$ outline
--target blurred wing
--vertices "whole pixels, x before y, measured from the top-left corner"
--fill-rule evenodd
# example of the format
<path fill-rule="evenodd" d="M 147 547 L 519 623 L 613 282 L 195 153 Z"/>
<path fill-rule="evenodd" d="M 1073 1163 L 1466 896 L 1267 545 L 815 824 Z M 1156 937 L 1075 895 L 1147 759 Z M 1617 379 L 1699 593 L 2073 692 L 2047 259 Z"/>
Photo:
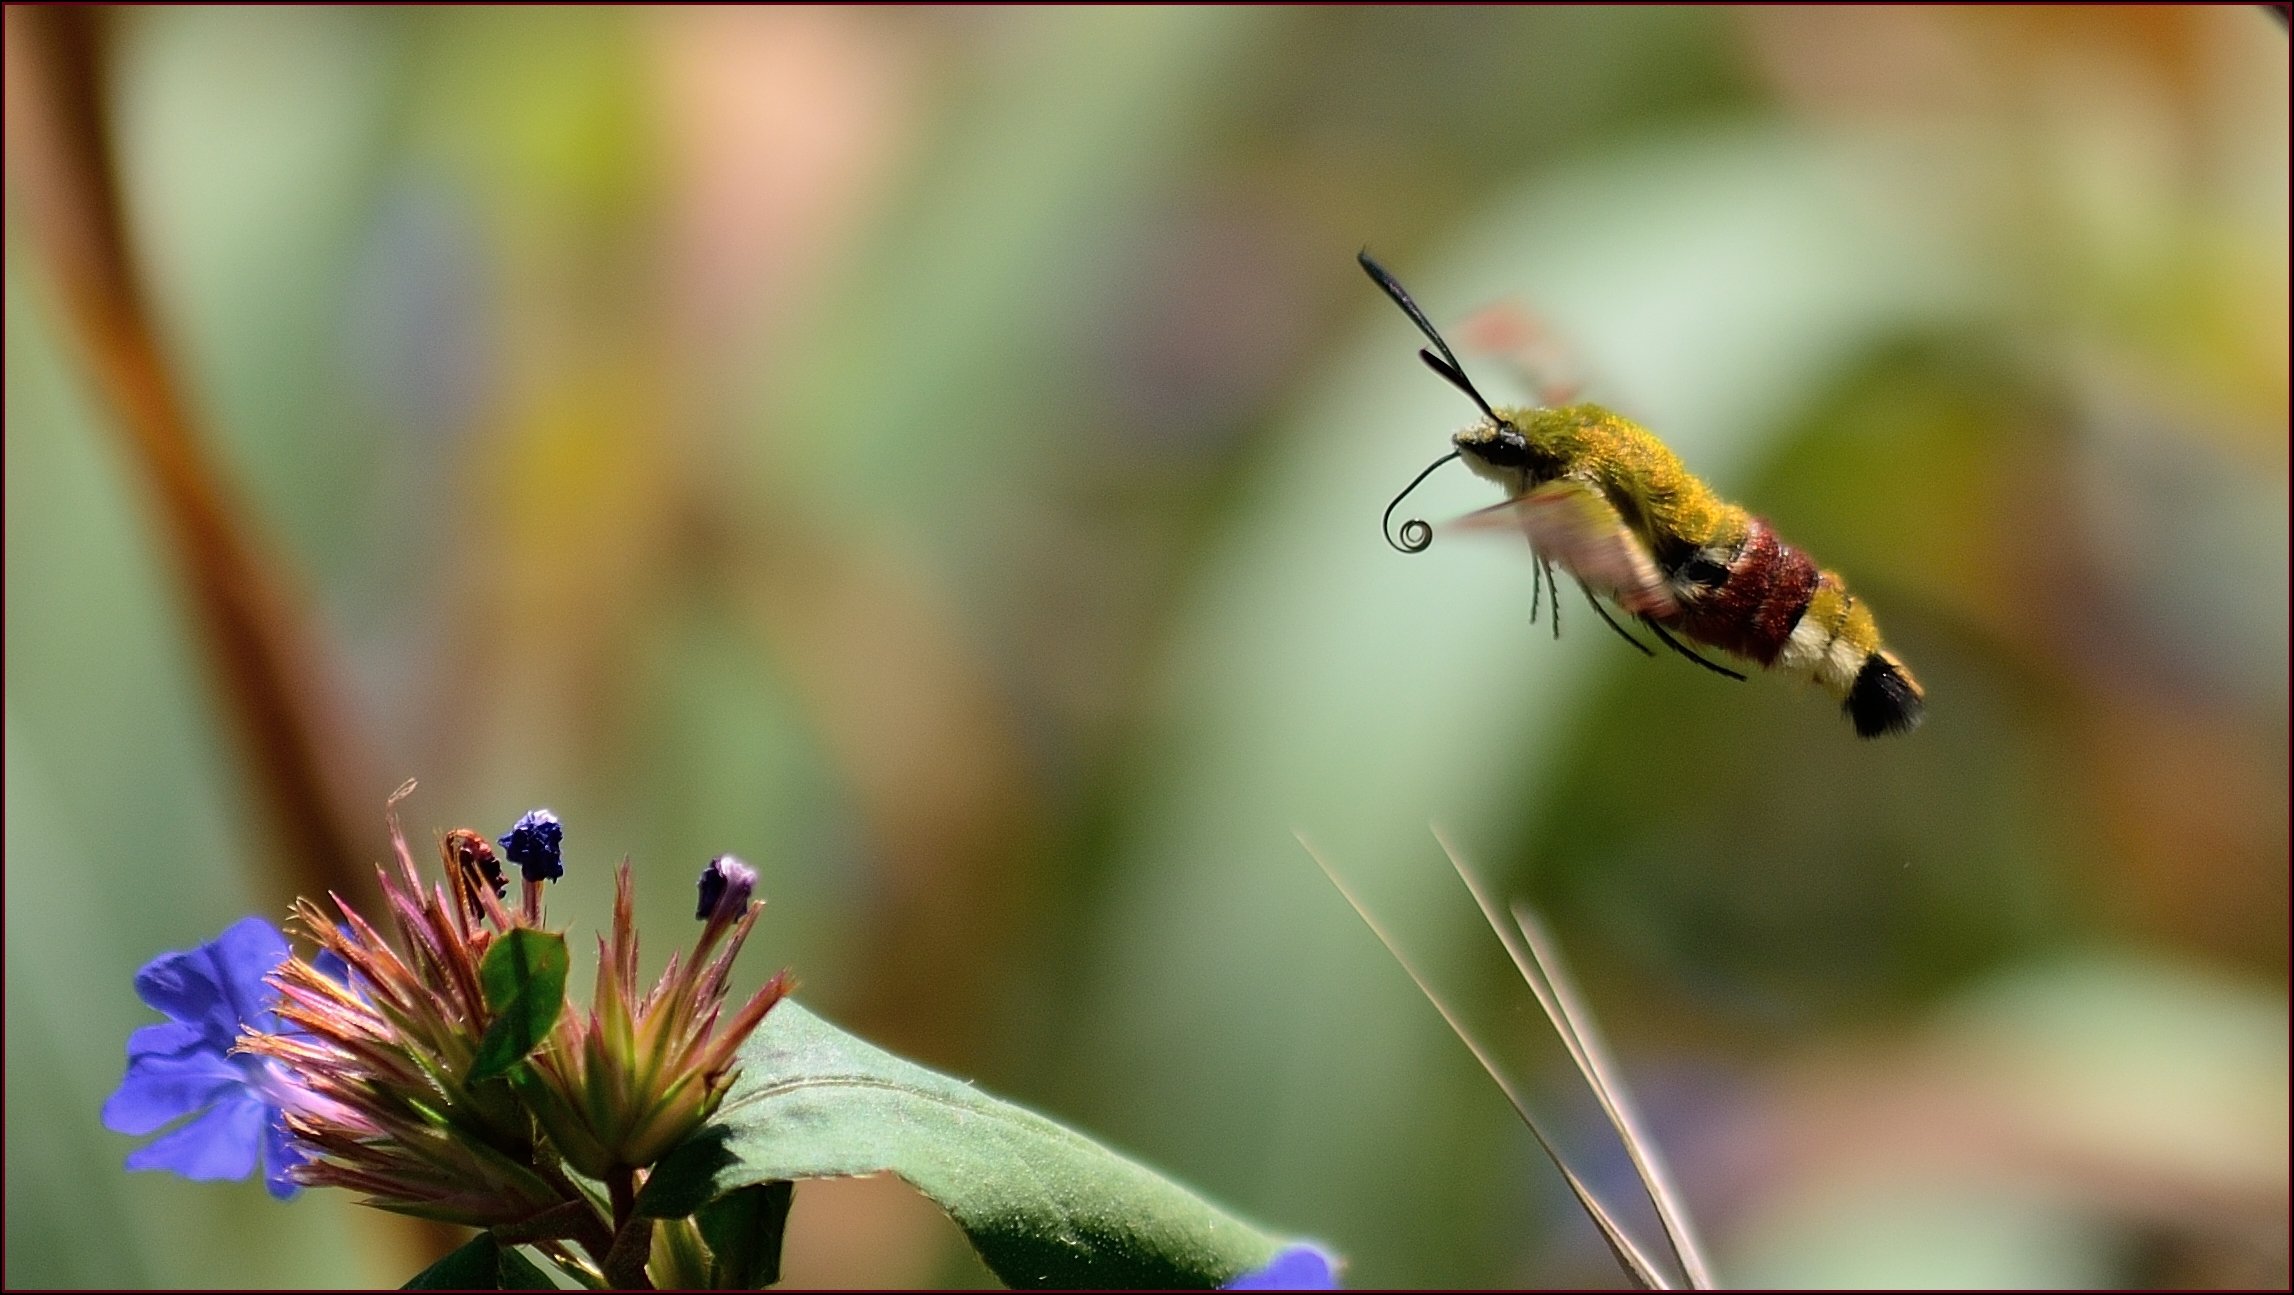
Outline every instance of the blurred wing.
<path fill-rule="evenodd" d="M 1579 360 L 1544 321 L 1516 301 L 1502 301 L 1478 310 L 1459 326 L 1460 345 L 1469 352 L 1490 356 L 1521 380 L 1542 406 L 1555 407 L 1575 402 L 1585 385 Z"/>
<path fill-rule="evenodd" d="M 1532 548 L 1629 613 L 1669 619 L 1680 610 L 1653 557 L 1609 502 L 1593 489 L 1579 482 L 1563 480 L 1547 483 L 1503 503 L 1465 515 L 1452 525 L 1462 529 L 1517 528 L 1527 537 Z"/>

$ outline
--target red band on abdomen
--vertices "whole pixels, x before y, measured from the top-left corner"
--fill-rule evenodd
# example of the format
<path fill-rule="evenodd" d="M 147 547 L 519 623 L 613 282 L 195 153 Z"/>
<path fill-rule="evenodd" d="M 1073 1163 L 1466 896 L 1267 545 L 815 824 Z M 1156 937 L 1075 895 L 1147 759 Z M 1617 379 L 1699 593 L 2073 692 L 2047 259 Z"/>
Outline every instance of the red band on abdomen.
<path fill-rule="evenodd" d="M 1729 568 L 1725 582 L 1684 610 L 1681 627 L 1692 638 L 1755 661 L 1765 667 L 1773 664 L 1812 599 L 1820 575 L 1817 567 L 1803 552 L 1779 539 L 1764 519 L 1752 518 L 1746 542 Z"/>

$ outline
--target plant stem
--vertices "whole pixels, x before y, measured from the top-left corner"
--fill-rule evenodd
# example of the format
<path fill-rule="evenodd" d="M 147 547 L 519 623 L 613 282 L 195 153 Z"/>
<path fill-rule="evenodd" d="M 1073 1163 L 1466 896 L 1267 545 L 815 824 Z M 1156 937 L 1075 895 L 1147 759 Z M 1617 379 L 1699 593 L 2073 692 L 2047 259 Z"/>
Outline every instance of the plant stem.
<path fill-rule="evenodd" d="M 605 1178 L 614 1218 L 614 1235 L 610 1249 L 602 1258 L 603 1273 L 609 1285 L 617 1289 L 653 1289 L 645 1270 L 651 1249 L 653 1220 L 635 1214 L 636 1170 L 631 1167 L 615 1165 L 609 1168 Z"/>
<path fill-rule="evenodd" d="M 579 1244 L 597 1261 L 602 1263 L 614 1240 L 615 1229 L 597 1214 L 594 1198 L 580 1188 L 564 1171 L 553 1156 L 537 1156 L 533 1168 L 571 1204 L 577 1203 L 582 1206 L 576 1227 L 561 1235 L 568 1235 Z"/>
<path fill-rule="evenodd" d="M 606 1179 L 611 1205 L 614 1229 L 618 1233 L 634 1211 L 635 1183 L 635 1168 L 615 1166 L 608 1170 Z"/>

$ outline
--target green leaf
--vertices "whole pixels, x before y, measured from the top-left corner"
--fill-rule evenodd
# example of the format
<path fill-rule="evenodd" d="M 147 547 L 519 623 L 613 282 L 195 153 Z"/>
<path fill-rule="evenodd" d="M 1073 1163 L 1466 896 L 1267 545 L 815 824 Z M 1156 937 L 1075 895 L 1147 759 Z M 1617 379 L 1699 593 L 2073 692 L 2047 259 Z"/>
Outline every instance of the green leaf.
<path fill-rule="evenodd" d="M 562 935 L 523 928 L 510 931 L 493 942 L 480 963 L 481 990 L 495 1017 L 481 1041 L 468 1077 L 472 1083 L 503 1075 L 525 1057 L 547 1036 L 562 1011 L 570 958 Z"/>
<path fill-rule="evenodd" d="M 402 1289 L 556 1290 L 558 1285 L 513 1246 L 501 1246 L 490 1233 L 481 1233 L 408 1281 Z"/>
<path fill-rule="evenodd" d="M 713 1257 L 711 1288 L 716 1289 L 762 1289 L 778 1282 L 780 1261 L 787 1217 L 793 1201 L 793 1182 L 774 1181 L 736 1189 L 700 1208 L 695 1219 Z"/>
<path fill-rule="evenodd" d="M 741 1051 L 743 1069 L 713 1123 L 658 1163 L 637 1205 L 655 1217 L 683 1217 L 728 1192 L 781 1180 L 894 1172 L 933 1200 L 955 1220 L 995 1275 L 1014 1288 L 1212 1288 L 1269 1262 L 1282 1244 L 1144 1168 L 1051 1121 L 872 1047 L 784 1000 Z"/>
<path fill-rule="evenodd" d="M 516 1246 L 501 1246 L 498 1251 L 497 1273 L 499 1281 L 498 1289 L 506 1290 L 557 1290 L 559 1286 L 542 1269 L 532 1262 Z"/>
<path fill-rule="evenodd" d="M 728 1283 L 715 1280 L 709 1250 L 694 1219 L 652 1220 L 652 1247 L 645 1273 L 657 1289 L 703 1290 L 727 1288 Z"/>

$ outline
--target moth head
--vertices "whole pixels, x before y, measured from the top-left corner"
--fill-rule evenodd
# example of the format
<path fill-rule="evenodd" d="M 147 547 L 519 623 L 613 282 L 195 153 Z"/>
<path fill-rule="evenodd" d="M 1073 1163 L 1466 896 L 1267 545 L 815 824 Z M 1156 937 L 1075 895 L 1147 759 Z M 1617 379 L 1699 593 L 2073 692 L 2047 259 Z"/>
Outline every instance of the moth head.
<path fill-rule="evenodd" d="M 1470 467 L 1485 477 L 1499 475 L 1508 480 L 1518 480 L 1518 474 L 1532 466 L 1533 457 L 1532 449 L 1522 432 L 1512 421 L 1503 419 L 1483 419 L 1456 433 L 1451 440 Z"/>
<path fill-rule="evenodd" d="M 1382 522 L 1388 543 L 1402 552 L 1420 552 L 1431 543 L 1432 528 L 1420 518 L 1406 521 L 1398 538 L 1390 527 L 1394 509 L 1434 470 L 1454 457 L 1464 460 L 1478 475 L 1517 491 L 1552 473 L 1540 470 L 1539 455 L 1514 420 L 1494 409 L 1464 373 L 1453 352 L 1409 294 L 1390 273 L 1364 252 L 1357 260 L 1376 285 L 1412 320 L 1434 348 L 1419 350 L 1420 359 L 1439 376 L 1471 400 L 1484 418 L 1452 437 L 1454 449 L 1425 470 L 1389 504 Z"/>

